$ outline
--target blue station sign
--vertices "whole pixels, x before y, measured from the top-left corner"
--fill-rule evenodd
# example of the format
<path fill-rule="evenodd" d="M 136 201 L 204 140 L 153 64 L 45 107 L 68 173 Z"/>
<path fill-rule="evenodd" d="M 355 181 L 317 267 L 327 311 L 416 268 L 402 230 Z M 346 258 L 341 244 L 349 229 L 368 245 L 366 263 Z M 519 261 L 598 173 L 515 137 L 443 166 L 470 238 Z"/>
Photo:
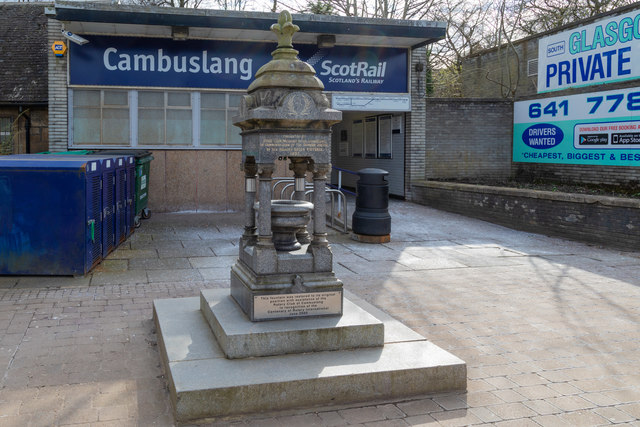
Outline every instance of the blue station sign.
<path fill-rule="evenodd" d="M 275 48 L 275 43 L 204 40 L 175 41 L 170 39 L 83 35 L 90 43 L 71 46 L 69 54 L 70 85 L 141 87 L 166 87 L 220 89 L 247 89 L 259 68 L 271 60 L 271 53 Z M 294 46 L 299 50 L 299 58 L 315 67 L 318 78 L 324 83 L 326 91 L 402 93 L 408 93 L 408 50 L 400 48 L 337 46 L 321 50 L 315 45 L 299 45 Z"/>

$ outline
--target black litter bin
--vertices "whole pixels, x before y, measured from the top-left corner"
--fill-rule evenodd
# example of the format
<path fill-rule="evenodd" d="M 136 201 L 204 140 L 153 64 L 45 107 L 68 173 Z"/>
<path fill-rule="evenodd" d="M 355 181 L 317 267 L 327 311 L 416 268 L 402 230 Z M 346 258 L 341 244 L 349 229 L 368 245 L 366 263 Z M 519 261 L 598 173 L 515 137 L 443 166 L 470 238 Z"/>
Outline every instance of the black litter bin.
<path fill-rule="evenodd" d="M 150 163 L 153 159 L 151 152 L 147 150 L 100 150 L 93 153 L 96 154 L 122 154 L 133 155 L 136 161 L 135 174 L 135 216 L 134 220 L 137 228 L 140 224 L 140 218 L 147 219 L 151 216 L 151 212 L 148 207 L 149 178 L 150 170 Z"/>
<path fill-rule="evenodd" d="M 389 174 L 386 170 L 372 168 L 368 168 L 358 171 L 359 179 L 357 183 L 357 189 L 356 206 L 355 211 L 352 217 L 352 229 L 355 234 L 369 236 L 389 236 L 391 229 L 391 217 L 388 211 L 389 197 L 389 184 L 385 177 Z"/>

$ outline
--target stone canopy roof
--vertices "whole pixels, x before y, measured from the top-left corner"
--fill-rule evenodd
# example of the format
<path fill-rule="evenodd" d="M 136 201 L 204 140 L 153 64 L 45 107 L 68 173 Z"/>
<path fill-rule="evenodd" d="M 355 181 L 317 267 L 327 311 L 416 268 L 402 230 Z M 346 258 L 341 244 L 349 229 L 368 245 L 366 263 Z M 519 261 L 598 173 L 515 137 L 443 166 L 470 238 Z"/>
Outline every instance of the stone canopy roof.
<path fill-rule="evenodd" d="M 0 3 L 0 104 L 33 104 L 46 103 L 48 99 L 48 66 L 47 19 L 44 14 L 45 3 Z"/>

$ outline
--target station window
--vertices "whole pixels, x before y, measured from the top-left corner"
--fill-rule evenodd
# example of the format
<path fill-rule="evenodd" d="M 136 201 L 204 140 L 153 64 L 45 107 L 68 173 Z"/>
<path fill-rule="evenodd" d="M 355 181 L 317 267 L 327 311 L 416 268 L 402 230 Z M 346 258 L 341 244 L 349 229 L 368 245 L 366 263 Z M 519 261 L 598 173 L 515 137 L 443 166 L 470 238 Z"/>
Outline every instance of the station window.
<path fill-rule="evenodd" d="M 147 146 L 188 146 L 193 145 L 193 118 L 191 96 L 190 92 L 169 92 L 139 91 L 138 96 L 138 145 Z"/>
<path fill-rule="evenodd" d="M 127 91 L 89 90 L 75 90 L 73 96 L 73 139 L 75 144 L 80 145 L 94 144 L 99 145 L 128 145 L 130 140 L 129 133 L 130 124 L 128 95 Z"/>
<path fill-rule="evenodd" d="M 240 145 L 241 141 L 238 127 L 233 126 L 232 119 L 237 113 L 240 102 L 241 95 L 237 94 L 207 93 L 202 93 L 200 99 L 200 145 L 205 146 L 228 145 Z"/>
<path fill-rule="evenodd" d="M 72 116 L 70 133 L 73 147 L 95 148 L 107 145 L 126 147 L 137 146 L 153 148 L 239 148 L 241 144 L 240 129 L 232 125 L 232 119 L 237 113 L 242 95 L 234 93 L 149 90 L 128 90 L 72 89 L 70 97 Z"/>

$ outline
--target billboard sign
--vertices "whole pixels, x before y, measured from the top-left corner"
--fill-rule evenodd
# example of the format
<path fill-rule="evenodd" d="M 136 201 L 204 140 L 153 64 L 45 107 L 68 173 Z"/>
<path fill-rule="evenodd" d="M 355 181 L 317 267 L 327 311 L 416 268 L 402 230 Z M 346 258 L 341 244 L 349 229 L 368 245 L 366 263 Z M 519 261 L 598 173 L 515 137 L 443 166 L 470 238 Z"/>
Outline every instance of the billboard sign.
<path fill-rule="evenodd" d="M 634 88 L 516 102 L 514 108 L 513 162 L 524 162 L 632 166 L 640 166 L 640 87 Z"/>
<path fill-rule="evenodd" d="M 271 53 L 275 47 L 275 42 L 247 42 L 220 40 L 198 40 L 176 41 L 168 39 L 87 35 L 88 44 L 71 46 L 69 57 L 69 81 L 70 85 L 141 87 L 231 89 L 247 89 L 259 68 L 271 60 Z M 326 91 L 402 93 L 408 93 L 408 50 L 399 48 L 339 46 L 320 50 L 316 45 L 296 45 L 300 58 L 314 66 L 318 78 L 324 83 Z"/>
<path fill-rule="evenodd" d="M 539 39 L 538 52 L 538 93 L 542 93 L 570 88 L 635 79 L 640 77 L 640 9 L 623 15 L 611 16 L 588 25 Z"/>

